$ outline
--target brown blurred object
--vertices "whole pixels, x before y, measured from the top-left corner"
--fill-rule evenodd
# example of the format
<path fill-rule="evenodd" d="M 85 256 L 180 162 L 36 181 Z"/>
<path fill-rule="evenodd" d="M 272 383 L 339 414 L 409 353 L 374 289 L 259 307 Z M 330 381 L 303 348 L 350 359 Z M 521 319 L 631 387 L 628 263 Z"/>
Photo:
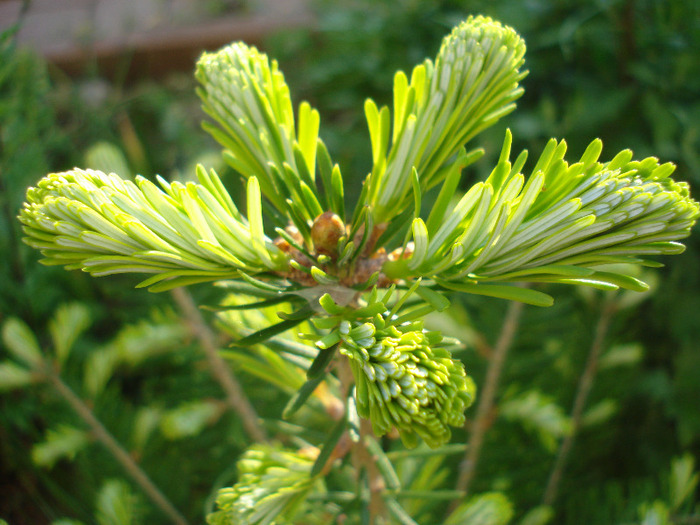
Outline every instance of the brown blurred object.
<path fill-rule="evenodd" d="M 21 46 L 31 48 L 68 74 L 80 73 L 87 64 L 98 63 L 101 71 L 109 75 L 120 63 L 124 56 L 130 56 L 129 76 L 159 76 L 174 70 L 191 70 L 194 62 L 202 51 L 214 49 L 234 40 L 242 40 L 254 44 L 259 43 L 266 35 L 281 29 L 310 26 L 313 22 L 308 0 L 28 0 L 0 0 L 0 33 L 20 21 L 17 39 Z"/>

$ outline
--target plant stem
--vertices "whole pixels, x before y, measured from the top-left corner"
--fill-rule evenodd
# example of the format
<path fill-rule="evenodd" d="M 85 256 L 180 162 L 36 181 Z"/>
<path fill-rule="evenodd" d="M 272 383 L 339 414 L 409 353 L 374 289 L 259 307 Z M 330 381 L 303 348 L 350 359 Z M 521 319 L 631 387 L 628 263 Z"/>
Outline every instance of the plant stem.
<path fill-rule="evenodd" d="M 372 439 L 373 435 L 371 424 L 368 420 L 360 418 L 360 438 L 357 442 L 352 444 L 351 453 L 352 463 L 358 476 L 358 483 L 360 474 L 364 470 L 367 474 L 367 479 L 370 497 L 369 506 L 369 525 L 375 525 L 380 517 L 385 517 L 387 513 L 383 495 L 386 487 L 382 476 L 376 465 L 375 460 L 365 443 L 365 437 Z M 341 393 L 346 399 L 355 381 L 347 359 L 337 355 L 338 361 L 336 365 L 338 377 L 341 383 Z"/>
<path fill-rule="evenodd" d="M 52 371 L 47 374 L 47 379 L 55 390 L 90 428 L 95 438 L 106 447 L 127 473 L 140 487 L 153 503 L 177 525 L 188 525 L 187 521 L 163 494 L 148 476 L 138 465 L 132 457 L 116 440 L 95 416 L 91 410 L 60 377 L 57 373 Z"/>
<path fill-rule="evenodd" d="M 219 354 L 215 335 L 206 323 L 190 294 L 182 288 L 175 288 L 171 293 L 183 314 L 189 323 L 194 336 L 198 339 L 207 359 L 212 374 L 216 381 L 220 384 L 226 395 L 226 403 L 229 408 L 239 415 L 247 432 L 252 439 L 259 442 L 266 441 L 268 437 L 259 422 L 259 418 L 252 404 L 241 387 L 240 383 L 226 362 Z"/>
<path fill-rule="evenodd" d="M 383 478 L 379 470 L 376 465 L 376 460 L 367 447 L 365 443 L 365 438 L 373 439 L 373 433 L 370 422 L 365 419 L 360 419 L 360 440 L 353 449 L 353 458 L 364 468 L 367 473 L 367 478 L 370 497 L 369 505 L 370 525 L 376 525 L 378 517 L 384 518 L 387 512 L 383 496 L 386 486 Z"/>
<path fill-rule="evenodd" d="M 517 302 L 511 302 L 504 318 L 499 337 L 490 358 L 483 390 L 478 396 L 478 404 L 464 459 L 461 463 L 456 490 L 462 493 L 467 494 L 474 477 L 484 441 L 485 435 L 492 423 L 491 418 L 500 377 L 507 354 L 512 344 L 518 329 L 523 309 L 523 303 Z M 455 499 L 447 512 L 451 513 L 457 506 L 459 501 Z"/>
<path fill-rule="evenodd" d="M 597 372 L 599 359 L 606 338 L 617 306 L 616 300 L 612 298 L 605 302 L 596 325 L 594 338 L 590 347 L 586 364 L 579 381 L 571 414 L 571 428 L 569 433 L 562 442 L 549 477 L 543 499 L 543 505 L 551 506 L 555 502 L 558 492 L 559 485 L 572 447 L 577 434 L 581 426 L 583 411 Z"/>

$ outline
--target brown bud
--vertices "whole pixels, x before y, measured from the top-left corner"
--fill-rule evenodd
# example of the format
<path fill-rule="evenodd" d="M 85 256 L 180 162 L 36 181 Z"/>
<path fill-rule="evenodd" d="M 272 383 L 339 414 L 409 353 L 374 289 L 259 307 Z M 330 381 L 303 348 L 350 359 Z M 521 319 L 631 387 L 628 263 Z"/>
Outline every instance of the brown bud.
<path fill-rule="evenodd" d="M 275 246 L 285 253 L 289 253 L 291 250 L 291 245 L 285 239 L 281 237 L 277 237 L 273 242 Z"/>
<path fill-rule="evenodd" d="M 324 254 L 334 258 L 337 256 L 337 245 L 339 240 L 345 233 L 345 226 L 340 217 L 332 212 L 328 211 L 320 215 L 315 219 L 311 228 L 311 236 L 316 254 Z"/>
<path fill-rule="evenodd" d="M 301 234 L 297 228 L 293 224 L 289 224 L 285 229 L 286 233 L 299 245 L 303 245 L 303 238 Z M 292 248 L 288 241 L 282 237 L 279 237 L 274 240 L 274 244 L 283 252 L 288 254 L 292 252 Z"/>
<path fill-rule="evenodd" d="M 369 280 L 372 274 L 376 272 L 380 272 L 376 284 L 378 287 L 383 288 L 390 286 L 393 282 L 386 277 L 381 271 L 383 264 L 389 259 L 384 248 L 381 248 L 373 254 L 371 258 L 362 258 L 358 260 L 355 266 L 354 271 L 348 278 L 344 280 L 343 284 L 348 287 L 363 283 Z"/>
<path fill-rule="evenodd" d="M 304 241 L 303 237 L 297 228 L 292 224 L 288 224 L 285 228 L 285 230 L 297 244 L 302 245 Z"/>
<path fill-rule="evenodd" d="M 406 246 L 405 249 L 401 247 L 394 250 L 388 255 L 388 260 L 395 261 L 401 259 L 401 258 L 406 259 L 410 258 L 414 251 L 414 244 L 411 240 Z"/>
<path fill-rule="evenodd" d="M 312 446 L 307 446 L 299 449 L 297 453 L 301 456 L 311 460 L 315 460 L 318 456 L 321 450 Z"/>

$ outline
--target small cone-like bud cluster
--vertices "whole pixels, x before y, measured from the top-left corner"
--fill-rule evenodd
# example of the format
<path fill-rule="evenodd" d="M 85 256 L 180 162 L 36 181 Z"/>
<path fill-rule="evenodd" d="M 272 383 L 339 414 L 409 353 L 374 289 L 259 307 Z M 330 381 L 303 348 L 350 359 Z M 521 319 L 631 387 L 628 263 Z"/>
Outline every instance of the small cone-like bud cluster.
<path fill-rule="evenodd" d="M 466 375 L 463 363 L 452 358 L 448 350 L 440 347 L 442 336 L 437 332 L 425 332 L 420 321 L 396 326 L 388 323 L 380 316 L 375 316 L 372 323 L 343 321 L 340 326 L 340 352 L 349 358 L 356 384 L 357 409 L 360 416 L 370 419 L 375 434 L 384 435 L 396 426 L 403 440 L 409 447 L 415 445 L 419 435 L 431 447 L 436 447 L 448 442 L 451 436 L 450 426 L 461 427 L 464 423 L 464 411 L 474 400 L 475 388 L 472 380 Z"/>
<path fill-rule="evenodd" d="M 257 445 L 246 451 L 237 464 L 239 475 L 238 481 L 234 486 L 220 489 L 216 499 L 217 511 L 207 516 L 208 525 L 229 525 L 233 524 L 252 525 L 267 523 L 288 523 L 282 518 L 291 518 L 313 487 L 316 479 L 309 476 L 314 458 L 302 453 L 287 451 L 268 445 Z"/>

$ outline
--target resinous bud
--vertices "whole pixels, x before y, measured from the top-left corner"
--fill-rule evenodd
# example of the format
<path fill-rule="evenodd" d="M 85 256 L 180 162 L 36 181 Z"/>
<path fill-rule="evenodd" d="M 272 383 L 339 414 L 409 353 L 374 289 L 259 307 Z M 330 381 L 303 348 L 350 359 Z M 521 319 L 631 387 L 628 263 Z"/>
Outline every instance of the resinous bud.
<path fill-rule="evenodd" d="M 338 242 L 342 236 L 346 234 L 345 225 L 340 217 L 331 211 L 327 211 L 315 218 L 311 229 L 311 236 L 316 253 L 327 255 L 333 258 L 337 258 L 337 250 Z"/>

